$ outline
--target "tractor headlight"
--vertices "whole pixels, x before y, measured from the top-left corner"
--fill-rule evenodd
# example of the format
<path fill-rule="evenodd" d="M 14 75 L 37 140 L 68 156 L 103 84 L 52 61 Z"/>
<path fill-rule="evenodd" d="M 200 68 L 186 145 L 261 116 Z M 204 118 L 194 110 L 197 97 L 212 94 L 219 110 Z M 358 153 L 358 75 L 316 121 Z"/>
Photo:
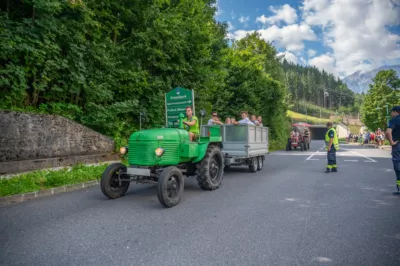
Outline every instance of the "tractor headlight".
<path fill-rule="evenodd" d="M 128 153 L 128 148 L 126 147 L 120 147 L 120 149 L 119 150 L 122 155 Z"/>
<path fill-rule="evenodd" d="M 164 152 L 164 149 L 162 148 L 158 148 L 155 150 L 155 154 L 158 156 L 162 156 Z"/>

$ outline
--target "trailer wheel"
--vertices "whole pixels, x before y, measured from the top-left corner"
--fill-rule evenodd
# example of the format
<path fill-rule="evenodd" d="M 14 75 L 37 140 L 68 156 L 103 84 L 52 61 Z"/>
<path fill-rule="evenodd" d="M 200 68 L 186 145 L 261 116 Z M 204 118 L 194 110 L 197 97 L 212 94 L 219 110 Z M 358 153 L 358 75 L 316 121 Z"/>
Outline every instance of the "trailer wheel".
<path fill-rule="evenodd" d="M 157 185 L 157 195 L 160 203 L 165 207 L 170 208 L 175 206 L 179 204 L 180 202 L 184 187 L 184 180 L 183 175 L 179 169 L 171 166 L 172 167 L 168 167 L 162 171 L 159 177 Z"/>
<path fill-rule="evenodd" d="M 257 169 L 258 171 L 262 170 L 263 166 L 263 158 L 264 157 L 260 156 L 258 158 L 258 165 Z"/>
<path fill-rule="evenodd" d="M 102 193 L 110 199 L 115 199 L 120 197 L 124 195 L 128 189 L 131 182 L 127 181 L 122 181 L 120 186 L 118 176 L 121 170 L 121 172 L 126 172 L 127 169 L 125 165 L 121 163 L 113 163 L 108 166 L 103 173 L 101 179 L 100 185 Z"/>
<path fill-rule="evenodd" d="M 257 171 L 258 167 L 258 161 L 257 157 L 253 157 L 252 159 L 251 157 L 251 161 L 249 167 L 250 172 L 254 172 L 253 173 Z"/>
<path fill-rule="evenodd" d="M 221 184 L 223 178 L 224 170 L 224 162 L 223 155 L 219 147 L 214 145 L 210 145 L 207 149 L 207 151 L 204 157 L 201 162 L 197 164 L 197 178 L 196 178 L 201 189 L 206 190 L 214 190 L 219 188 Z"/>

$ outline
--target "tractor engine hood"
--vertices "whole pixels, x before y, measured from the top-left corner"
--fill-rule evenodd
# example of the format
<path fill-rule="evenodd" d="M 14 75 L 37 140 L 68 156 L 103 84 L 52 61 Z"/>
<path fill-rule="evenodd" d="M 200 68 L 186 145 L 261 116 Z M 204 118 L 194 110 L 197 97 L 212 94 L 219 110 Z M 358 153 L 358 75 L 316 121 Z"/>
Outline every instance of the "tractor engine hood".
<path fill-rule="evenodd" d="M 130 136 L 128 148 L 128 160 L 130 165 L 145 166 L 152 166 L 171 165 L 178 164 L 181 152 L 180 147 L 182 142 L 190 140 L 188 132 L 182 129 L 168 128 L 160 129 L 153 129 L 136 132 Z M 157 155 L 161 148 L 162 152 L 162 155 Z"/>
<path fill-rule="evenodd" d="M 144 130 L 136 132 L 131 135 L 129 140 L 130 142 L 141 141 L 178 141 L 180 142 L 184 140 L 188 140 L 189 138 L 188 132 L 182 129 L 168 128 L 162 128 L 160 129 L 154 129 Z"/>

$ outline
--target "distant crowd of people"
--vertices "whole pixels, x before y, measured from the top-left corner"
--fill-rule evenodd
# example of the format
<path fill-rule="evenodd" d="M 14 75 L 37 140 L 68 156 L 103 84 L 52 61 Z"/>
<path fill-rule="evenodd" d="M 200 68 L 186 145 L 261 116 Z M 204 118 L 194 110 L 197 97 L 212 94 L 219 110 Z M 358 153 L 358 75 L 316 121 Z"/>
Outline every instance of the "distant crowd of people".
<path fill-rule="evenodd" d="M 378 146 L 384 145 L 385 140 L 385 136 L 384 132 L 380 129 L 376 130 L 378 131 L 373 132 L 367 131 L 363 133 L 358 134 L 354 134 L 350 133 L 349 134 L 346 138 L 346 143 L 353 142 L 357 143 L 359 142 L 362 144 L 373 144 L 380 145 Z"/>

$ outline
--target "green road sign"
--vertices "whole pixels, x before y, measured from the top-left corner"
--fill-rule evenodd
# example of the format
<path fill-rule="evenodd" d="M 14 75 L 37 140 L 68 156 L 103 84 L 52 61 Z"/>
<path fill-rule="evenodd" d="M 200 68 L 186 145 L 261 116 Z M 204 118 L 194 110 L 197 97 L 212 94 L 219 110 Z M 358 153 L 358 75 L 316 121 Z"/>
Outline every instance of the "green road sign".
<path fill-rule="evenodd" d="M 165 99 L 166 121 L 166 127 L 173 127 L 173 122 L 178 120 L 178 115 L 181 113 L 186 115 L 185 107 L 192 106 L 193 110 L 193 114 L 195 114 L 194 95 L 194 91 L 185 89 L 185 88 L 178 87 L 165 94 Z"/>

